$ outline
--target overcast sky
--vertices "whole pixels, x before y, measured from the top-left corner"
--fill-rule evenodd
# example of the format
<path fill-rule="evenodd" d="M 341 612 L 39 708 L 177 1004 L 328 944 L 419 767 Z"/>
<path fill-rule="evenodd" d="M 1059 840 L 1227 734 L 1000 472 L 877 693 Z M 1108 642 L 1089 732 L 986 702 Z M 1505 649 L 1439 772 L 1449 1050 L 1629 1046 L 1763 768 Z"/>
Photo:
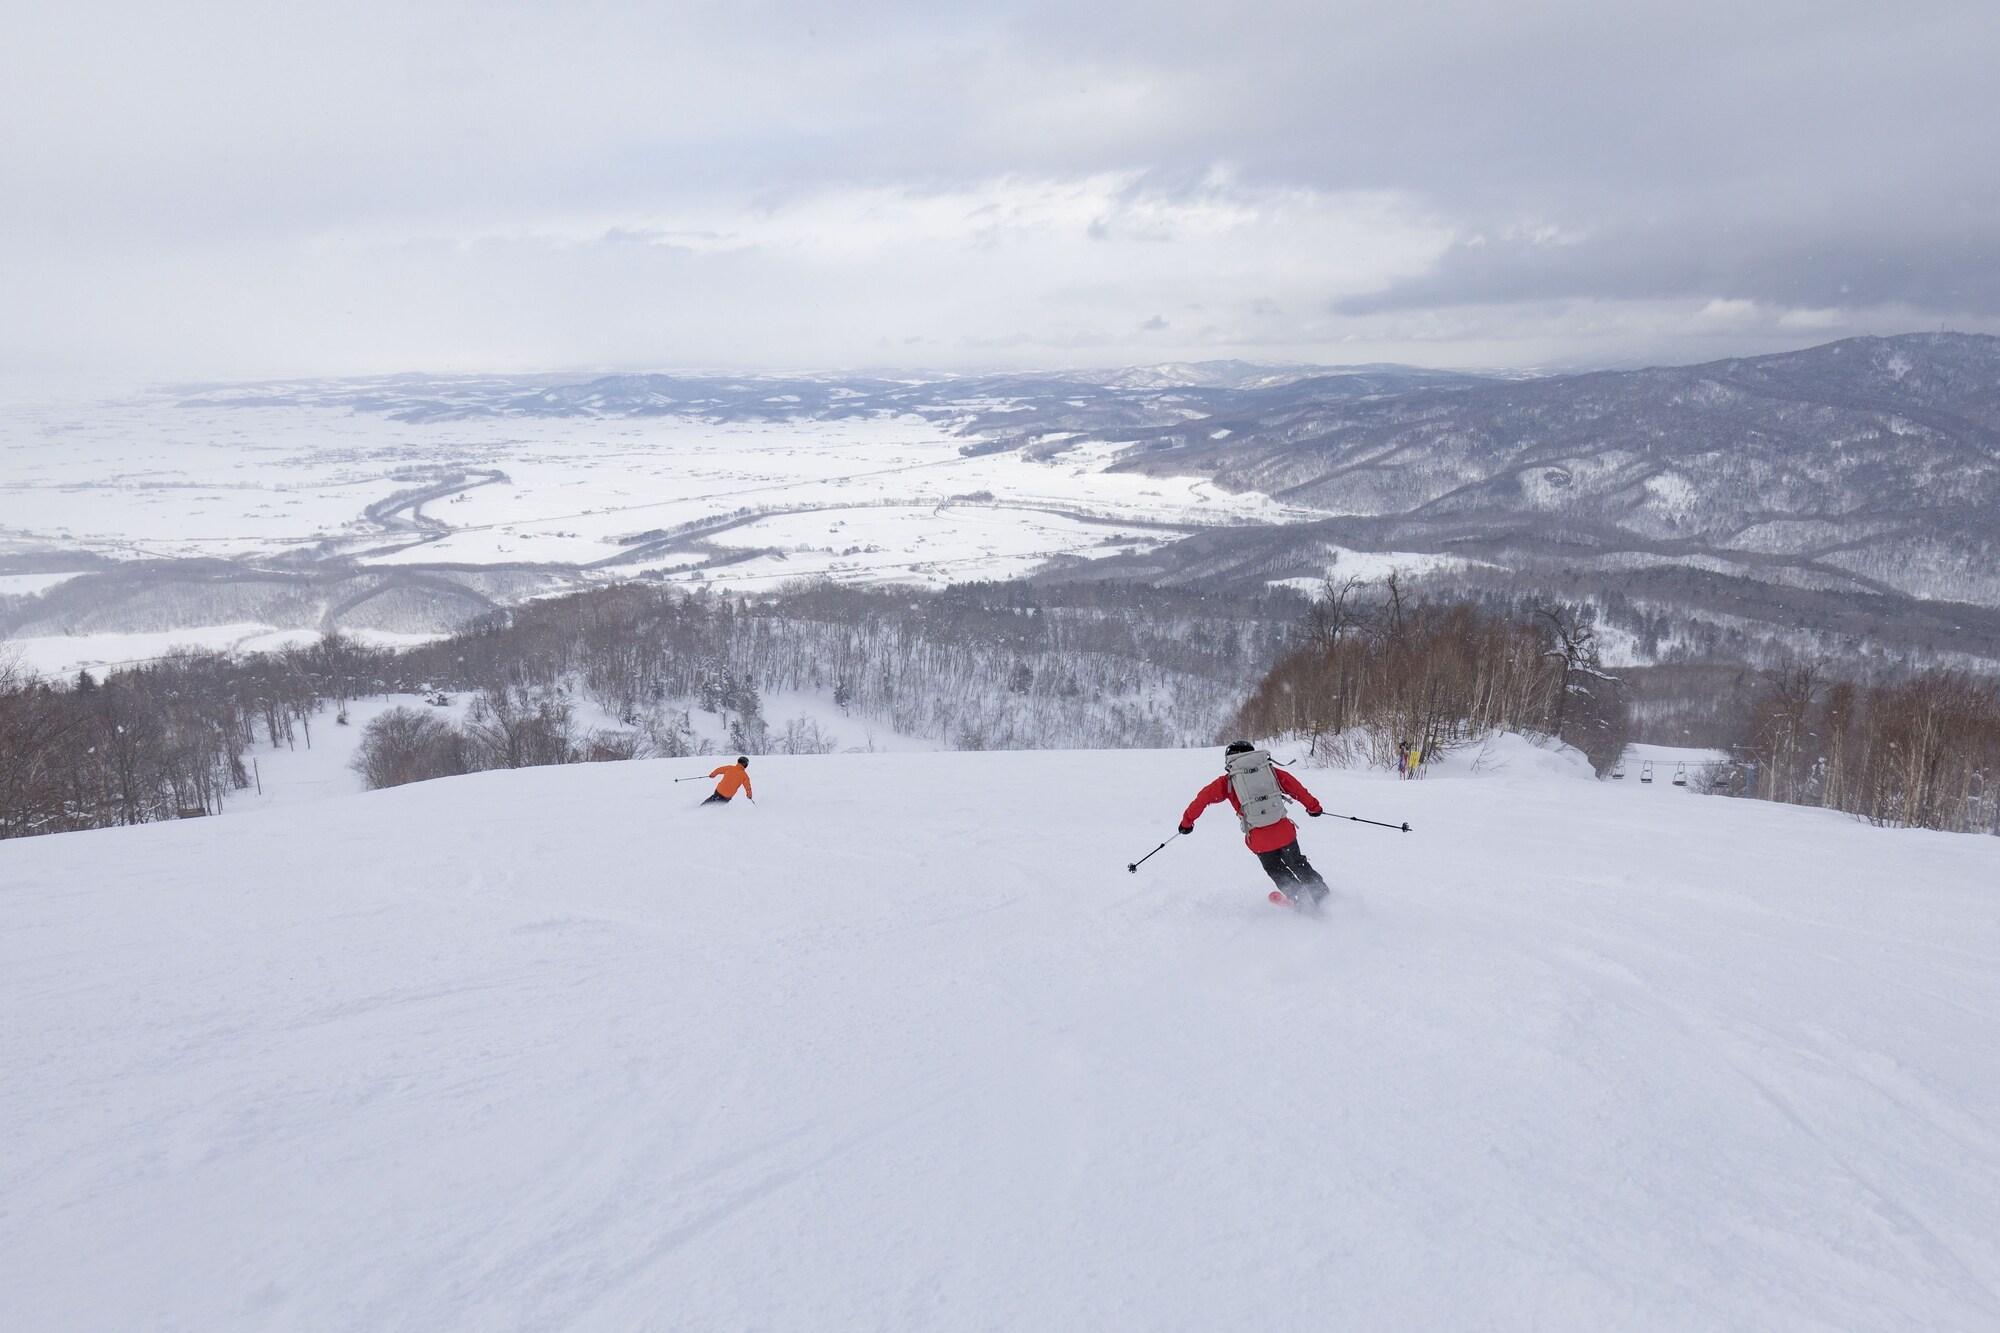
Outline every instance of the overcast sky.
<path fill-rule="evenodd" d="M 0 2 L 0 368 L 18 374 L 106 371 L 152 377 L 641 366 L 785 367 L 1106 365 L 1201 357 L 1500 366 L 1676 361 L 1810 344 L 1854 332 L 2000 328 L 2000 21 L 1993 0 L 1590 0 L 1578 3 L 888 3 L 436 3 Z"/>

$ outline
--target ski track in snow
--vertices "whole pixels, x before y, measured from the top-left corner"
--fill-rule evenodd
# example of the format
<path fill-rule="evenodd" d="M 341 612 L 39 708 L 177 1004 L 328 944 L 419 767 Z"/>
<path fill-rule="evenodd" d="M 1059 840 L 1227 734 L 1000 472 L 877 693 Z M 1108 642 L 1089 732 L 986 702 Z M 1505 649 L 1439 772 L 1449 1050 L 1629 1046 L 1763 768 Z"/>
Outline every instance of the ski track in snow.
<path fill-rule="evenodd" d="M 1226 816 L 1125 873 L 1220 763 L 1215 753 L 849 755 L 756 760 L 759 804 L 696 810 L 695 760 L 499 773 L 215 819 L 0 844 L 0 1279 L 8 1328 L 1876 1328 L 2000 1327 L 2000 839 L 1880 830 L 1818 812 L 1524 772 L 1413 783 L 1304 771 L 1330 810 L 1412 820 L 1413 834 L 1302 820 L 1306 848 L 1336 886 L 1323 919 L 1280 912 Z"/>

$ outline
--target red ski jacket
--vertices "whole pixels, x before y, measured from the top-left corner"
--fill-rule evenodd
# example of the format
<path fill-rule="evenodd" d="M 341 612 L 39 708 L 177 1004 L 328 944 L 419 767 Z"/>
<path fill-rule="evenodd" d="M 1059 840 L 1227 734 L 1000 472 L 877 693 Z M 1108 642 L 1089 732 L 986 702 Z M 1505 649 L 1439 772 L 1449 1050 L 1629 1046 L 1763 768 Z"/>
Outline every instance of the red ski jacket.
<path fill-rule="evenodd" d="M 1226 800 L 1240 816 L 1241 806 L 1226 774 L 1201 789 L 1183 814 L 1182 827 L 1191 827 L 1206 808 Z M 1289 819 L 1282 819 L 1274 824 L 1251 830 L 1245 837 L 1246 844 L 1253 852 L 1262 853 L 1276 850 L 1296 841 L 1298 830 Z M 1275 774 L 1281 791 L 1313 814 L 1321 811 L 1320 803 L 1297 779 L 1283 769 L 1276 769 Z"/>

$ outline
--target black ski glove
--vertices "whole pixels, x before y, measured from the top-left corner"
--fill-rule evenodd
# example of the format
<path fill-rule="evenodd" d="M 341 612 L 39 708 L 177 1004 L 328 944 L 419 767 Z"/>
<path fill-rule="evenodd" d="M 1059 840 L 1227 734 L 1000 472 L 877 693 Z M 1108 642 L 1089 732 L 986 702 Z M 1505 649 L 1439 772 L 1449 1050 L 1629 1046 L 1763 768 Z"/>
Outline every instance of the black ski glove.
<path fill-rule="evenodd" d="M 1178 832 L 1182 835 L 1190 835 L 1193 831 L 1192 825 L 1182 825 L 1178 827 Z"/>
<path fill-rule="evenodd" d="M 1313 810 L 1308 812 L 1309 816 L 1315 818 L 1320 817 L 1324 812 L 1320 810 Z"/>

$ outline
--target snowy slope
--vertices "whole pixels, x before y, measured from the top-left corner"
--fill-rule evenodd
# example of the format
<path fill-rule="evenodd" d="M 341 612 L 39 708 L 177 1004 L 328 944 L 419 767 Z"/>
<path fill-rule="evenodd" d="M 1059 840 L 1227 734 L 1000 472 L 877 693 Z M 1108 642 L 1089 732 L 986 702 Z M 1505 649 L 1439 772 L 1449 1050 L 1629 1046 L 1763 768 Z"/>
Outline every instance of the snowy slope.
<path fill-rule="evenodd" d="M 335 705 L 326 705 L 312 715 L 310 745 L 301 731 L 290 745 L 272 745 L 260 738 L 245 754 L 255 776 L 254 787 L 228 793 L 221 814 L 232 816 L 308 801 L 356 796 L 366 791 L 366 781 L 352 766 L 370 722 L 398 706 L 433 712 L 424 695 L 392 694 L 356 700 L 348 704 L 349 726 L 337 726 Z M 772 735 L 782 737 L 787 723 L 811 723 L 836 751 L 861 750 L 876 752 L 933 751 L 942 747 L 939 742 L 900 734 L 878 719 L 842 711 L 832 701 L 830 691 L 772 691 L 762 694 L 762 707 Z M 578 730 L 625 730 L 620 720 L 580 693 L 569 698 Z M 696 744 L 719 744 L 728 735 L 728 719 L 717 713 L 690 707 L 687 711 Z M 476 697 L 470 692 L 448 694 L 449 706 L 433 714 L 462 726 Z M 709 765 L 695 765 L 695 771 L 705 771 Z"/>
<path fill-rule="evenodd" d="M 1877 830 L 1818 812 L 1699 797 L 1654 800 L 1529 765 L 1414 783 L 1306 773 L 1332 809 L 1414 822 L 1410 836 L 1325 820 L 1305 824 L 1307 848 L 1340 887 L 1328 919 L 1302 920 L 1264 903 L 1256 866 L 1218 814 L 1129 876 L 1219 760 L 1214 753 L 838 755 L 757 761 L 759 803 L 698 811 L 685 760 L 492 774 L 234 817 L 0 844 L 0 1295 L 6 1328 L 1577 1328 L 1995 1328 L 2000 1306 L 2000 839 Z"/>

